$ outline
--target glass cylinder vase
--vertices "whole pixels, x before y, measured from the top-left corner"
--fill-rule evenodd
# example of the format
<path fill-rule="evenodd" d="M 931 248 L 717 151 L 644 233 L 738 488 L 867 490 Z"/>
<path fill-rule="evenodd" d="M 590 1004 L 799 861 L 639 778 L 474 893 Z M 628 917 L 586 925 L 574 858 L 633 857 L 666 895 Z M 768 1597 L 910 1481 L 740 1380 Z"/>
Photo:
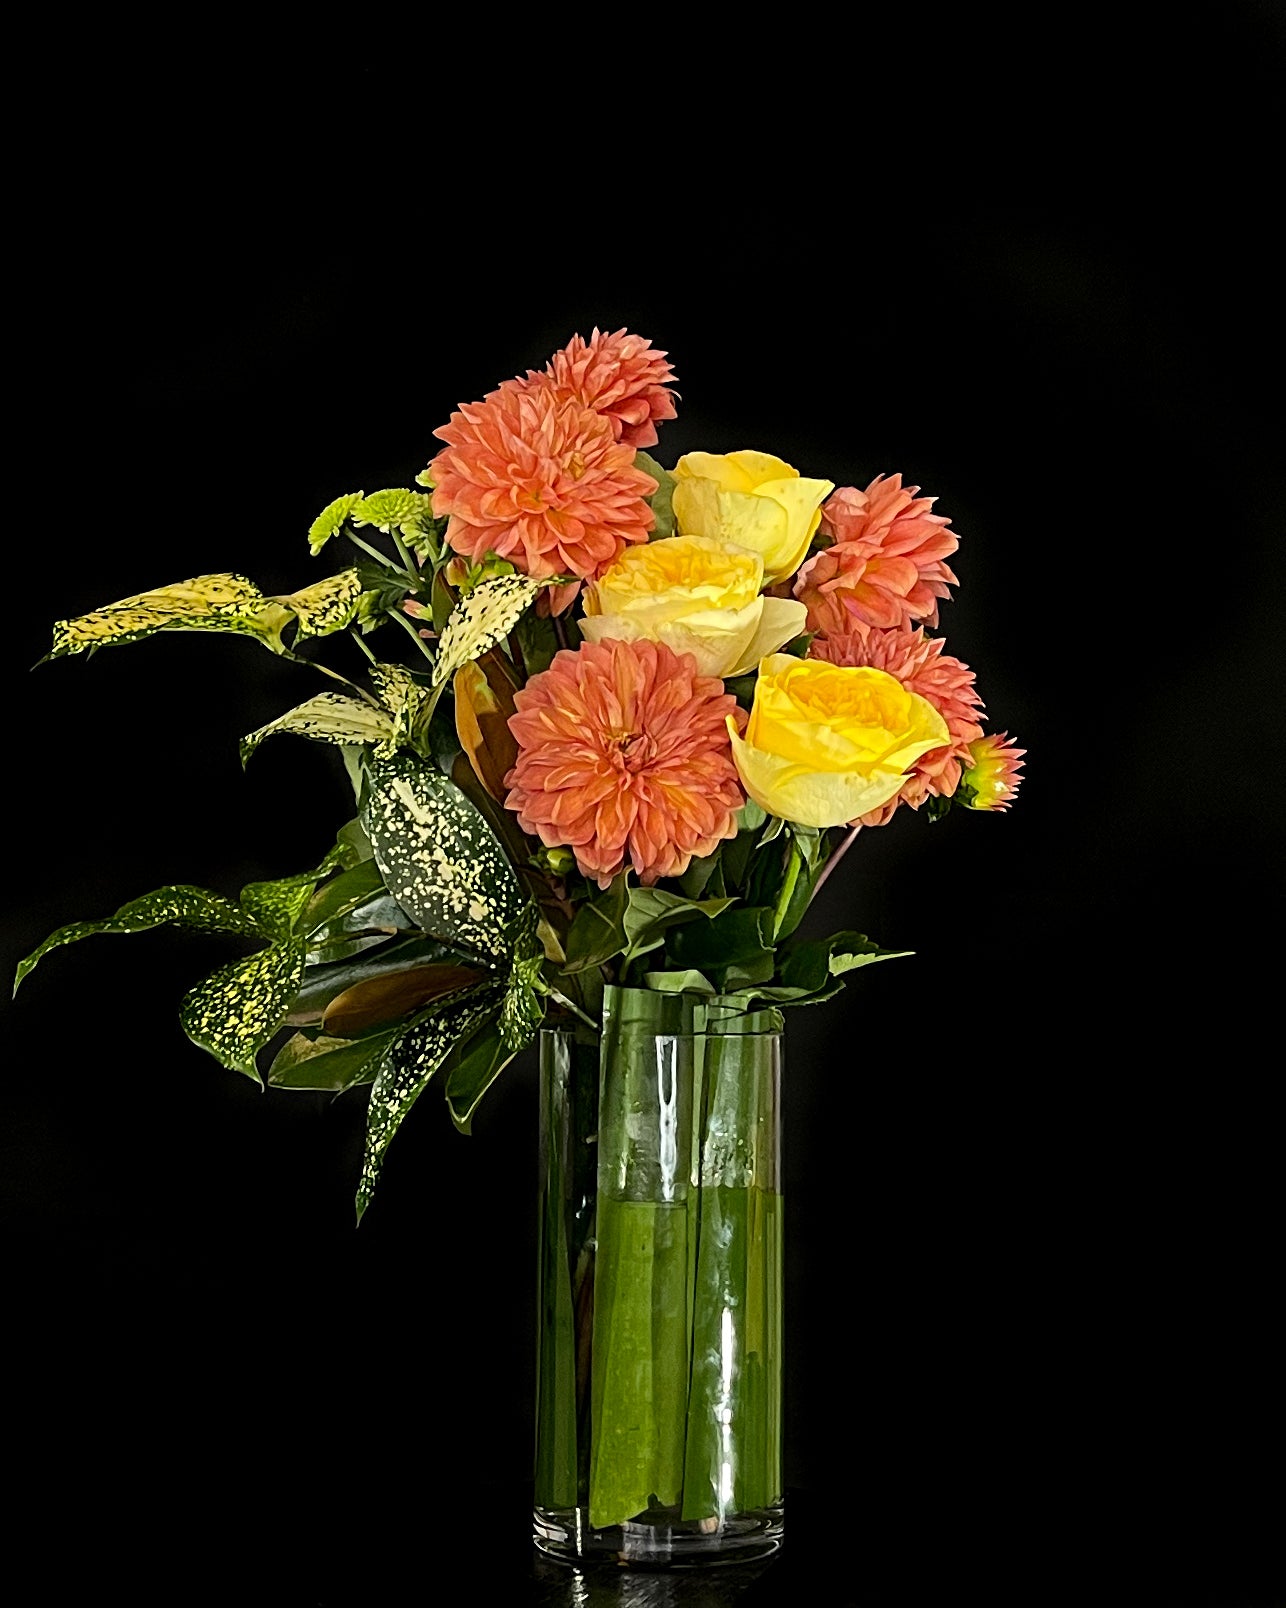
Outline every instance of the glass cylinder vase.
<path fill-rule="evenodd" d="M 541 1184 L 534 1540 L 543 1552 L 569 1562 L 601 1556 L 650 1568 L 750 1559 L 775 1551 L 782 1538 L 782 1376 L 781 1017 L 774 1011 L 747 1012 L 736 1002 L 610 986 L 605 992 L 601 1041 L 585 1029 L 543 1031 L 540 1055 Z"/>

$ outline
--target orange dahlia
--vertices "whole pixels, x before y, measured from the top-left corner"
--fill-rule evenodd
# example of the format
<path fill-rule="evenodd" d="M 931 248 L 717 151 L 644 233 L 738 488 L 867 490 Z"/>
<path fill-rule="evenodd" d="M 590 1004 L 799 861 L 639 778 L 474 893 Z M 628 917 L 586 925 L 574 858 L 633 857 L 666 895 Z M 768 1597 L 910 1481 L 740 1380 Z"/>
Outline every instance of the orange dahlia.
<path fill-rule="evenodd" d="M 840 488 L 823 504 L 821 533 L 834 541 L 800 568 L 793 592 L 807 604 L 809 629 L 835 635 L 876 627 L 884 629 L 906 627 L 919 620 L 937 626 L 939 599 L 946 598 L 957 578 L 942 560 L 958 548 L 958 537 L 946 529 L 950 520 L 930 512 L 935 499 L 918 497 L 919 486 L 903 487 L 900 473 L 887 478 L 878 475 L 863 492 L 851 487 Z"/>
<path fill-rule="evenodd" d="M 520 571 L 539 579 L 560 575 L 593 578 L 631 544 L 646 541 L 655 520 L 646 499 L 657 487 L 652 477 L 633 467 L 633 448 L 617 441 L 608 418 L 542 384 L 519 383 L 492 393 L 485 401 L 460 407 L 435 434 L 448 444 L 431 461 L 433 514 L 450 517 L 445 538 L 456 552 L 478 563 L 490 552 L 508 560 Z"/>
<path fill-rule="evenodd" d="M 982 736 L 969 745 L 970 761 L 964 777 L 966 784 L 975 791 L 969 807 L 980 810 L 1007 810 L 1021 783 L 1022 757 L 1027 751 L 1016 747 L 1007 733 Z"/>
<path fill-rule="evenodd" d="M 644 885 L 685 872 L 693 856 L 704 856 L 737 831 L 733 813 L 745 803 L 725 723 L 738 706 L 720 678 L 699 676 L 693 655 L 676 653 L 661 642 L 608 640 L 557 653 L 548 669 L 533 676 L 515 696 L 516 713 L 507 722 L 519 746 L 518 760 L 506 777 L 508 807 L 516 812 L 521 827 L 549 847 L 570 846 L 582 873 L 605 888 L 619 871 L 631 865 Z"/>
<path fill-rule="evenodd" d="M 943 652 L 943 639 L 926 637 L 923 630 L 871 630 L 813 639 L 808 656 L 841 666 L 868 666 L 892 674 L 906 689 L 921 696 L 934 706 L 946 722 L 951 741 L 920 756 L 897 796 L 852 824 L 872 826 L 886 824 L 901 802 L 917 809 L 930 796 L 951 797 L 971 759 L 970 744 L 983 735 L 979 719 L 983 706 L 975 687 L 975 674 L 962 661 Z"/>
<path fill-rule="evenodd" d="M 567 346 L 554 354 L 542 375 L 530 370 L 526 378 L 505 382 L 501 389 L 512 389 L 530 384 L 548 384 L 561 399 L 571 399 L 608 418 L 619 441 L 637 450 L 657 443 L 656 424 L 676 417 L 675 397 L 669 386 L 675 377 L 664 352 L 653 349 L 650 342 L 621 328 L 609 336 L 595 328 L 589 341 L 575 334 Z"/>

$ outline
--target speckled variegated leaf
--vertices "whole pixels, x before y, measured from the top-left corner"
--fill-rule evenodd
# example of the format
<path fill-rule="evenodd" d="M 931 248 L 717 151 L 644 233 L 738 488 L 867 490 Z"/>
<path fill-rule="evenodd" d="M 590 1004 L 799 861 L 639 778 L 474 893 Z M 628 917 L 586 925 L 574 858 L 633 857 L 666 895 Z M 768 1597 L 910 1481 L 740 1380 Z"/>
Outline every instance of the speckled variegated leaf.
<path fill-rule="evenodd" d="M 291 617 L 276 601 L 266 598 L 250 580 L 237 574 L 227 573 L 200 576 L 114 602 L 80 617 L 54 623 L 53 645 L 47 658 L 57 658 L 108 645 L 138 640 L 163 630 L 236 632 L 256 636 L 276 652 L 284 652 L 281 631 Z"/>
<path fill-rule="evenodd" d="M 285 939 L 291 936 L 300 917 L 310 902 L 317 884 L 337 868 L 351 864 L 352 850 L 348 845 L 337 842 L 318 867 L 310 871 L 283 878 L 259 881 L 246 885 L 240 895 L 241 906 L 255 922 L 259 930 L 274 939 Z"/>
<path fill-rule="evenodd" d="M 363 818 L 386 889 L 426 932 L 496 961 L 509 959 L 509 933 L 529 902 L 504 851 L 476 807 L 433 765 L 404 754 L 371 766 L 371 791 Z"/>
<path fill-rule="evenodd" d="M 323 692 L 241 739 L 240 752 L 243 766 L 267 736 L 280 733 L 293 733 L 316 740 L 338 745 L 391 743 L 394 736 L 394 721 L 388 714 L 368 703 L 334 692 Z"/>
<path fill-rule="evenodd" d="M 362 585 L 356 569 L 349 568 L 293 593 L 274 599 L 295 614 L 298 623 L 297 638 L 322 637 L 343 629 L 350 624 L 356 613 Z"/>
<path fill-rule="evenodd" d="M 222 932 L 259 937 L 268 936 L 254 912 L 206 889 L 188 885 L 170 885 L 125 903 L 109 918 L 65 925 L 46 938 L 16 969 L 14 991 L 48 951 L 90 935 L 104 933 L 134 933 L 170 924 L 206 932 Z"/>
<path fill-rule="evenodd" d="M 304 970 L 305 943 L 295 938 L 224 966 L 184 996 L 180 1009 L 180 1022 L 189 1039 L 212 1054 L 223 1065 L 262 1083 L 256 1064 L 256 1055 L 280 1027 L 298 991 Z"/>
<path fill-rule="evenodd" d="M 392 742 L 395 747 L 408 744 L 420 711 L 430 694 L 429 689 L 415 679 L 406 667 L 398 664 L 377 663 L 371 666 L 369 674 L 377 695 L 385 708 L 393 718 L 393 731 Z"/>
<path fill-rule="evenodd" d="M 356 1201 L 359 1222 L 371 1199 L 389 1143 L 407 1113 L 455 1043 L 474 1032 L 490 1014 L 495 1012 L 500 996 L 500 986 L 488 983 L 469 993 L 454 995 L 410 1024 L 387 1048 L 377 1071 L 367 1113 L 366 1145 Z"/>
<path fill-rule="evenodd" d="M 515 573 L 483 581 L 458 602 L 447 621 L 440 640 L 433 676 L 434 686 L 442 685 L 462 666 L 483 654 L 509 632 L 525 612 L 540 589 L 540 582 Z"/>
<path fill-rule="evenodd" d="M 339 532 L 345 520 L 356 506 L 363 500 L 364 493 L 360 491 L 339 497 L 326 506 L 312 523 L 308 533 L 308 538 L 311 550 L 315 555 L 335 535 Z"/>
<path fill-rule="evenodd" d="M 351 516 L 355 525 L 371 525 L 386 533 L 394 529 L 418 531 L 421 521 L 432 517 L 430 496 L 404 488 L 386 488 L 364 498 L 353 508 Z"/>
<path fill-rule="evenodd" d="M 513 956 L 499 1021 L 500 1036 L 506 1050 L 516 1054 L 529 1044 L 544 1015 L 543 998 L 537 986 L 544 958 L 543 947 L 537 935 L 537 910 L 530 904 L 520 917 L 512 937 Z"/>

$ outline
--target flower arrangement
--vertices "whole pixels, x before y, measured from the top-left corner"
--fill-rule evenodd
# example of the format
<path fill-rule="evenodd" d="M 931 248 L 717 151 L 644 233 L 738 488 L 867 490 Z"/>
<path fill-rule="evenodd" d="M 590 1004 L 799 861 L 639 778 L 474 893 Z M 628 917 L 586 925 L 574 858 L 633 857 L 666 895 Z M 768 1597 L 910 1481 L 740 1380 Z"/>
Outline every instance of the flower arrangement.
<path fill-rule="evenodd" d="M 179 1012 L 187 1035 L 227 1067 L 276 1089 L 342 1092 L 369 1086 L 366 1150 L 356 1194 L 361 1218 L 398 1125 L 432 1079 L 464 1132 L 485 1093 L 546 1020 L 599 1024 L 606 985 L 693 996 L 746 1012 L 821 1001 L 885 950 L 855 931 L 802 941 L 796 932 L 811 899 L 862 830 L 885 825 L 897 811 L 1006 810 L 1019 787 L 1023 753 L 1006 733 L 986 735 L 974 675 L 932 632 L 956 578 L 947 564 L 959 540 L 932 500 L 894 473 L 859 489 L 808 476 L 765 451 L 689 452 L 667 469 L 649 453 L 679 400 L 667 355 L 636 334 L 598 331 L 452 414 L 417 485 L 339 495 L 307 533 L 314 557 L 351 545 L 353 563 L 291 594 L 268 596 L 241 574 L 203 574 L 55 624 L 50 659 L 138 640 L 159 631 L 217 631 L 245 636 L 328 677 L 329 686 L 242 740 L 243 764 L 268 737 L 291 734 L 338 746 L 355 794 L 355 812 L 320 865 L 227 895 L 195 886 L 165 886 L 102 918 L 59 928 L 19 966 L 17 984 L 50 950 L 93 933 L 135 932 L 164 923 L 226 933 L 256 946 L 190 990 Z M 347 671 L 324 664 L 315 647 L 343 641 Z"/>

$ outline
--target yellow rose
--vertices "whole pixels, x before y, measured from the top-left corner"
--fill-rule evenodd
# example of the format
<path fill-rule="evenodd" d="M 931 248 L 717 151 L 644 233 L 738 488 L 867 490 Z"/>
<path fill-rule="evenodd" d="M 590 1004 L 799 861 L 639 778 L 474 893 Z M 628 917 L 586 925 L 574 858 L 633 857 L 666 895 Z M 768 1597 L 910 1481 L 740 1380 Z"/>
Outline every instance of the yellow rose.
<path fill-rule="evenodd" d="M 775 653 L 761 663 L 750 719 L 743 739 L 730 716 L 728 724 L 737 768 L 749 797 L 770 813 L 798 823 L 823 828 L 851 822 L 895 796 L 905 782 L 909 768 L 920 755 L 949 741 L 947 724 L 935 708 L 884 671 L 867 667 L 847 668 Z"/>
<path fill-rule="evenodd" d="M 822 501 L 835 489 L 832 481 L 802 478 L 796 469 L 774 456 L 754 451 L 738 451 L 724 456 L 694 451 L 680 458 L 674 469 L 673 510 L 680 534 L 706 536 L 733 542 L 761 554 L 767 584 L 772 585 L 792 575 L 803 561 L 820 522 Z"/>
<path fill-rule="evenodd" d="M 805 629 L 806 606 L 796 601 L 762 596 L 763 562 L 757 553 L 710 537 L 680 536 L 628 548 L 586 589 L 582 633 L 589 641 L 648 639 L 663 642 L 675 651 L 694 655 L 700 674 L 721 677 L 743 674 Z"/>

